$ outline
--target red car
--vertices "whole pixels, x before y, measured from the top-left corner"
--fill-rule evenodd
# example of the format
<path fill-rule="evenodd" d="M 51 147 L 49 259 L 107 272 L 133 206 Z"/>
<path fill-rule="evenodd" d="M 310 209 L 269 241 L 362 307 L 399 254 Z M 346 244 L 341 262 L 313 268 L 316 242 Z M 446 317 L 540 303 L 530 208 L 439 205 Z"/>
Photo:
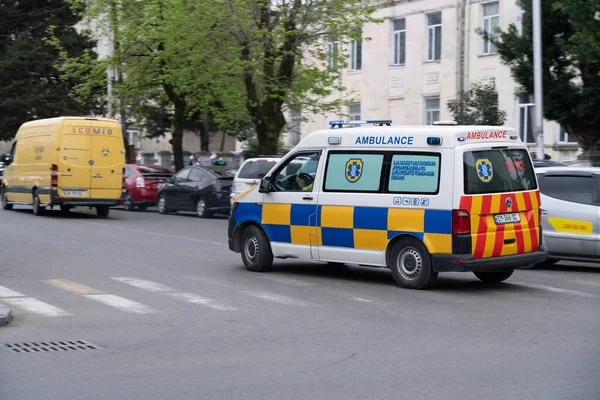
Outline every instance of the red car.
<path fill-rule="evenodd" d="M 173 175 L 171 171 L 161 166 L 155 165 L 147 165 L 127 164 L 125 170 L 125 187 L 124 200 L 123 204 L 126 211 L 134 211 L 135 209 L 144 210 L 148 207 L 156 205 L 156 199 L 159 188 L 165 183 L 167 179 Z"/>

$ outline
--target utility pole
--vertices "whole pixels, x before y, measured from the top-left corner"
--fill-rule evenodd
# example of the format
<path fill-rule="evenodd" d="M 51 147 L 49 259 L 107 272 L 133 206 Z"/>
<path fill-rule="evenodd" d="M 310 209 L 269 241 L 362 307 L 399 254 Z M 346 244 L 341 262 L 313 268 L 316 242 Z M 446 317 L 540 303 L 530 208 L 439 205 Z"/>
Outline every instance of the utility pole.
<path fill-rule="evenodd" d="M 541 0 L 532 0 L 533 35 L 534 81 L 534 113 L 534 135 L 536 139 L 536 159 L 540 160 L 544 160 L 545 156 L 544 151 L 543 122 L 543 98 L 542 75 L 542 51 L 541 28 Z"/>

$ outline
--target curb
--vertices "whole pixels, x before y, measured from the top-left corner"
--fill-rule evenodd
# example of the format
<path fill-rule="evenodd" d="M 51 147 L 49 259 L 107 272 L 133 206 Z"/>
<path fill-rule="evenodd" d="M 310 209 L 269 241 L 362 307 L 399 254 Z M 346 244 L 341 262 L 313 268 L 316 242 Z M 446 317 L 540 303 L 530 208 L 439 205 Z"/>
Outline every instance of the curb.
<path fill-rule="evenodd" d="M 8 324 L 12 316 L 12 312 L 11 308 L 9 308 L 0 303 L 0 326 L 3 326 Z"/>

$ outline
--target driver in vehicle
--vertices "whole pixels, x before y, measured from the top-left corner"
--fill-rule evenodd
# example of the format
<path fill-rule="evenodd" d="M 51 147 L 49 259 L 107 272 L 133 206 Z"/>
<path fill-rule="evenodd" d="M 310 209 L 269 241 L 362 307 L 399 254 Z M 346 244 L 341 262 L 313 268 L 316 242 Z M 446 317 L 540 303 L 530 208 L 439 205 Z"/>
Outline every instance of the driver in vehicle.
<path fill-rule="evenodd" d="M 312 177 L 309 175 L 305 173 L 300 173 L 296 178 L 296 183 L 301 190 L 304 191 L 312 191 L 313 185 Z"/>

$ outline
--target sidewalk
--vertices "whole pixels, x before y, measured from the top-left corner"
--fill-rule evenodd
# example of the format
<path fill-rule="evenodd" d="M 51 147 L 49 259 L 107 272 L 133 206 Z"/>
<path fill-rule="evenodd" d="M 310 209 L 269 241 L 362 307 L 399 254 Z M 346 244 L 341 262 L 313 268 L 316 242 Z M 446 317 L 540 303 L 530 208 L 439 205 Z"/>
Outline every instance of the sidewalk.
<path fill-rule="evenodd" d="M 2 303 L 0 303 L 0 326 L 3 326 L 9 323 L 12 313 L 12 309 Z"/>

